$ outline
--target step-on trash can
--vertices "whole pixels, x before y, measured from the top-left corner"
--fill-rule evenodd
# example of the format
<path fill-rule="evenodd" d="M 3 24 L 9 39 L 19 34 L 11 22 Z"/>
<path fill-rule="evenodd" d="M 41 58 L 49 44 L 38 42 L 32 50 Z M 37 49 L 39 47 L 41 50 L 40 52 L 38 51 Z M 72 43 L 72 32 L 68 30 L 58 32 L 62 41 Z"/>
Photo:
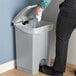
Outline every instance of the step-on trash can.
<path fill-rule="evenodd" d="M 41 20 L 43 21 L 37 22 L 37 21 L 34 17 L 35 10 L 34 12 L 34 9 L 38 6 L 36 5 L 31 5 L 33 6 L 28 6 L 25 8 L 20 12 L 19 13 L 13 20 L 12 23 L 13 23 L 15 27 L 16 39 L 16 58 L 17 56 L 16 61 L 17 65 L 17 69 L 27 72 L 32 73 L 30 74 L 35 74 L 39 72 L 39 66 L 40 64 L 44 64 L 49 65 L 50 63 L 50 59 L 48 58 L 49 56 L 48 57 L 50 50 L 49 51 L 50 41 L 50 33 L 52 29 L 53 31 L 53 24 L 51 22 L 45 21 Z"/>

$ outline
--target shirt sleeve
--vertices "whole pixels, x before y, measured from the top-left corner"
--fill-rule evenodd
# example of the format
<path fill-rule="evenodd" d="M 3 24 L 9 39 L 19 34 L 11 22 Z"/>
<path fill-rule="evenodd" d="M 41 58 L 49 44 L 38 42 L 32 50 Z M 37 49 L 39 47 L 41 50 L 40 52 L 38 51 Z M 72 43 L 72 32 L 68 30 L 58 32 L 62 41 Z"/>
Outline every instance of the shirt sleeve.
<path fill-rule="evenodd" d="M 40 5 L 42 9 L 46 9 L 51 2 L 53 0 L 42 0 Z"/>

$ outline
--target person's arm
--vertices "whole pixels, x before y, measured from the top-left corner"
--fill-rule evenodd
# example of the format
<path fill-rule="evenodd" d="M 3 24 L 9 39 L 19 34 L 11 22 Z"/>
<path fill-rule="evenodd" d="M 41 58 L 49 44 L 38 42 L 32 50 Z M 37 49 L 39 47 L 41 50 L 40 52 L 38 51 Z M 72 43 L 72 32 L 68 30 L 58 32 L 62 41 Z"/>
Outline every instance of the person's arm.
<path fill-rule="evenodd" d="M 40 5 L 37 7 L 36 12 L 36 18 L 39 20 L 37 21 L 41 21 L 41 17 L 43 12 L 48 6 L 51 2 L 53 0 L 42 0 Z"/>
<path fill-rule="evenodd" d="M 51 2 L 53 0 L 42 0 L 40 6 L 41 8 L 45 10 Z"/>
<path fill-rule="evenodd" d="M 43 12 L 48 6 L 51 2 L 53 0 L 41 0 L 41 2 L 40 6 L 37 7 L 36 14 L 40 13 L 38 12 Z"/>

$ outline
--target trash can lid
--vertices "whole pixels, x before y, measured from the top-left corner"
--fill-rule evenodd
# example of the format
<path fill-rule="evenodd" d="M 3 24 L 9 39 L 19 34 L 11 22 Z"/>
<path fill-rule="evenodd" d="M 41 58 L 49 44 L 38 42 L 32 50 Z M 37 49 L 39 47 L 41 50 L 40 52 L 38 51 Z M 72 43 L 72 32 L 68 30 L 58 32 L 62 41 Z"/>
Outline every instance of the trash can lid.
<path fill-rule="evenodd" d="M 28 6 L 24 8 L 21 12 L 20 11 L 18 15 L 17 13 L 17 16 L 13 19 L 12 23 L 13 23 L 15 27 L 24 32 L 26 32 L 32 34 L 38 34 L 42 32 L 53 30 L 53 23 L 52 23 L 48 21 L 44 21 L 38 22 L 36 18 L 34 18 L 34 16 L 36 9 L 37 5 L 31 5 L 33 6 Z"/>
<path fill-rule="evenodd" d="M 26 7 L 18 13 L 14 19 L 13 18 L 12 22 L 14 25 L 15 27 L 15 25 L 24 21 L 27 21 L 28 20 L 27 16 L 31 11 L 32 10 L 38 6 L 37 4 L 35 5 L 31 5 Z"/>

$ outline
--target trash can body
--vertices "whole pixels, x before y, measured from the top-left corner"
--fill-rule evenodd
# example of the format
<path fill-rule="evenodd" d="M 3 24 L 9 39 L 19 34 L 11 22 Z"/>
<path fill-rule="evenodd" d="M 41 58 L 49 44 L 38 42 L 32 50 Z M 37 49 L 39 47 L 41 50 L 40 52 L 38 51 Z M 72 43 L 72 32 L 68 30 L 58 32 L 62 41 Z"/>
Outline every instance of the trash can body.
<path fill-rule="evenodd" d="M 46 65 L 51 63 L 48 62 L 51 62 L 46 60 L 50 59 L 48 57 L 50 50 L 49 51 L 50 41 L 50 31 L 45 31 L 38 34 L 32 34 L 19 30 L 21 29 L 15 28 L 16 32 L 16 54 L 17 60 L 16 58 L 17 62 L 17 69 L 20 69 L 24 71 L 29 72 L 33 74 L 35 74 L 39 72 L 39 65 L 41 60 L 44 59 L 47 61 L 43 64 L 47 64 Z"/>
<path fill-rule="evenodd" d="M 28 72 L 29 73 L 34 74 L 39 73 L 39 65 L 42 64 L 50 65 L 50 60 L 48 54 L 49 56 L 50 51 L 49 46 L 50 48 L 50 33 L 52 29 L 53 31 L 53 24 L 47 21 L 42 21 L 38 24 L 40 25 L 34 24 L 36 23 L 31 24 L 29 24 L 33 22 L 29 22 L 28 24 L 24 25 L 21 23 L 18 22 L 19 21 L 21 20 L 19 19 L 20 20 L 18 20 L 17 16 L 14 21 L 17 19 L 17 22 L 19 23 L 15 23 L 14 25 L 15 25 L 16 44 L 16 59 L 17 69 Z M 19 18 L 22 16 L 19 16 L 20 14 L 18 15 L 19 17 Z M 41 61 L 44 60 L 44 62 Z"/>

